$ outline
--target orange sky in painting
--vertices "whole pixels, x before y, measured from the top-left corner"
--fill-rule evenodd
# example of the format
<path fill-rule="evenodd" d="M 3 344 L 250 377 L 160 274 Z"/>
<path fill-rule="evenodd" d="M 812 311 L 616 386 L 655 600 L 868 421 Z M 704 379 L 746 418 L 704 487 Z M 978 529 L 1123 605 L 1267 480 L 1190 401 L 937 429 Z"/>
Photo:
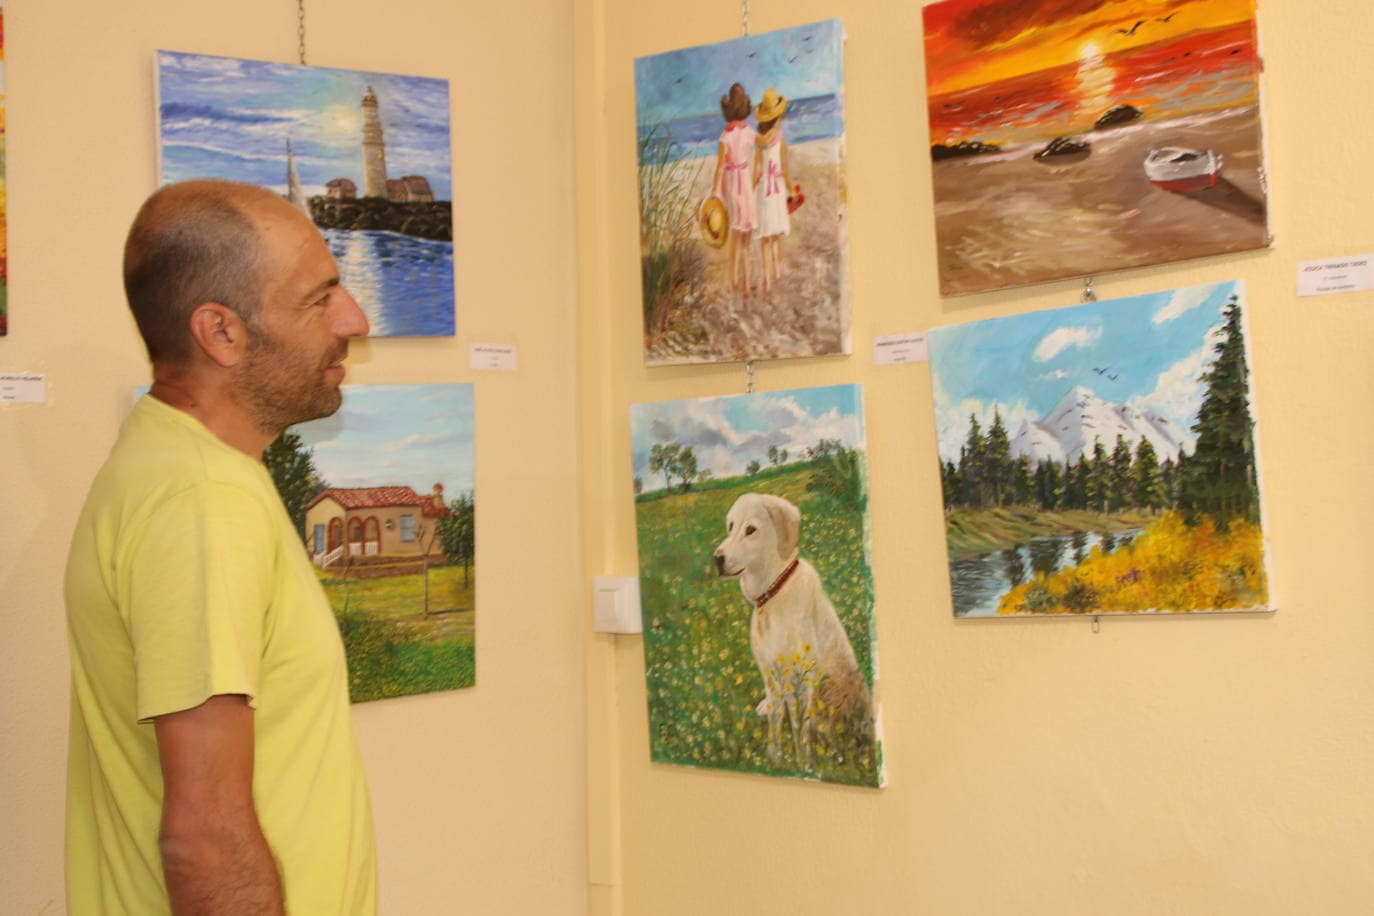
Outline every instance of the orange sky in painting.
<path fill-rule="evenodd" d="M 1208 30 L 1254 19 L 1256 0 L 949 0 L 924 7 L 926 69 L 930 97 L 1075 62 L 1096 53 L 1104 56 L 1194 32 Z M 1114 30 L 1129 29 L 1139 20 L 1146 20 L 1129 36 Z"/>

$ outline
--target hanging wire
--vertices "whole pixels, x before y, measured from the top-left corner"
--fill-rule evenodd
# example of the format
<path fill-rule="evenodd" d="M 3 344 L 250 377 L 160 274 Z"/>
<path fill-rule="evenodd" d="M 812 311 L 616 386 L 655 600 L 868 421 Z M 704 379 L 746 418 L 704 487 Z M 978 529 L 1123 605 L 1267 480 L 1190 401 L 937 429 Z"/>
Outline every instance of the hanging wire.
<path fill-rule="evenodd" d="M 746 393 L 750 394 L 754 393 L 755 372 L 755 362 L 751 360 L 746 363 L 747 383 Z"/>
<path fill-rule="evenodd" d="M 741 9 L 742 35 L 747 38 L 750 34 L 749 25 L 749 0 L 741 0 Z"/>
<path fill-rule="evenodd" d="M 306 65 L 306 35 L 305 12 L 304 0 L 297 0 L 298 14 L 298 50 L 299 62 L 302 66 Z"/>
<path fill-rule="evenodd" d="M 1081 303 L 1091 303 L 1099 300 L 1093 288 L 1094 277 L 1086 277 L 1084 280 L 1084 286 L 1081 298 Z"/>

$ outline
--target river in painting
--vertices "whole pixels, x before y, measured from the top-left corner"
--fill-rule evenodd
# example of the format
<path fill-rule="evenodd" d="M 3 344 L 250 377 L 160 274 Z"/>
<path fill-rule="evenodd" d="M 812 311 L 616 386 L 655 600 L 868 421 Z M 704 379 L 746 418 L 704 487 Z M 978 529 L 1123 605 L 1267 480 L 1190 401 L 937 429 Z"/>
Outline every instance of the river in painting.
<path fill-rule="evenodd" d="M 426 240 L 383 231 L 321 229 L 340 268 L 341 281 L 357 301 L 369 319 L 372 336 L 442 336 L 455 334 L 453 248 L 452 242 Z"/>
<path fill-rule="evenodd" d="M 956 617 L 995 617 L 1002 595 L 1039 574 L 1045 575 L 1080 564 L 1096 546 L 1105 554 L 1129 545 L 1140 532 L 1131 530 L 1111 533 L 1075 532 L 1071 534 L 1040 537 L 1018 545 L 953 561 L 950 565 L 954 612 Z"/>

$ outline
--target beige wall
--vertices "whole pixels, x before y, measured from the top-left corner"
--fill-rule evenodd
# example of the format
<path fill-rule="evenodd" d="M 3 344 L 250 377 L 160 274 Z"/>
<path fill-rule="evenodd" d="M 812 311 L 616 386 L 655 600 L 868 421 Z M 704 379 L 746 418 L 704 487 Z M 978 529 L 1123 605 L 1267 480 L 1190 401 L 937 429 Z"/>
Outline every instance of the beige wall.
<path fill-rule="evenodd" d="M 576 518 L 579 483 L 575 465 L 548 456 L 574 452 L 576 431 L 570 5 L 559 0 L 518 0 L 497 4 L 402 0 L 385 6 L 387 21 L 403 24 L 404 41 L 388 41 L 374 26 L 378 5 L 361 0 L 308 0 L 308 38 L 311 63 L 442 77 L 452 80 L 458 333 L 453 339 L 377 340 L 354 348 L 350 383 L 475 382 L 477 491 L 485 507 L 479 519 L 478 684 L 474 689 L 371 703 L 355 708 L 378 826 L 382 910 L 387 914 L 578 913 L 585 907 L 584 747 L 581 559 L 573 542 L 553 524 L 507 524 L 511 514 Z M 128 408 L 130 387 L 146 382 L 146 367 L 119 288 L 119 253 L 128 220 L 154 184 L 153 49 L 161 48 L 286 61 L 296 58 L 296 4 L 279 0 L 150 0 L 132 5 L 70 0 L 8 0 L 5 19 L 9 121 L 11 336 L 0 340 L 0 369 L 46 371 L 51 385 L 47 406 L 0 410 L 0 796 L 0 912 L 22 916 L 62 913 L 61 844 L 68 682 L 60 580 L 67 542 L 85 490 Z M 470 342 L 518 344 L 519 373 L 474 373 L 467 369 Z M 529 557 L 539 557 L 539 576 L 528 573 Z"/>
<path fill-rule="evenodd" d="M 1239 277 L 1247 281 L 1276 616 L 1103 620 L 1099 634 L 1085 621 L 954 622 L 949 611 L 929 375 L 926 366 L 874 368 L 872 337 L 1077 302 L 1074 281 L 944 301 L 937 295 L 918 4 L 893 0 L 752 0 L 754 32 L 840 16 L 847 27 L 848 200 L 853 274 L 854 357 L 760 364 L 756 381 L 762 390 L 861 381 L 865 390 L 888 788 L 871 791 L 649 764 L 641 639 L 593 635 L 589 655 L 589 811 L 594 913 L 945 914 L 952 916 L 1364 913 L 1374 911 L 1374 621 L 1362 576 L 1371 567 L 1365 529 L 1374 509 L 1371 477 L 1374 292 L 1300 301 L 1293 293 L 1298 260 L 1374 251 L 1374 177 L 1367 145 L 1374 128 L 1365 93 L 1374 75 L 1368 44 L 1374 14 L 1366 4 L 1263 2 L 1274 250 L 1098 278 L 1103 298 Z M 584 553 L 589 574 L 635 572 L 627 404 L 745 391 L 742 365 L 644 370 L 640 355 L 632 58 L 739 35 L 739 4 L 578 0 L 578 181 L 586 512 Z"/>
<path fill-rule="evenodd" d="M 942 302 L 936 291 L 921 89 L 919 8 L 892 0 L 752 2 L 755 32 L 838 15 L 845 20 L 855 356 L 760 365 L 762 389 L 856 381 L 865 383 L 889 788 L 878 792 L 649 765 L 640 639 L 588 633 L 584 574 L 635 572 L 626 406 L 633 402 L 744 391 L 741 366 L 644 370 L 639 353 L 631 58 L 736 34 L 738 5 L 586 0 L 485 5 L 403 0 L 388 15 L 411 24 L 405 43 L 379 43 L 368 29 L 372 3 L 309 3 L 311 62 L 449 77 L 453 81 L 459 334 L 454 340 L 377 341 L 355 348 L 351 382 L 476 382 L 480 557 L 479 686 L 469 691 L 372 703 L 355 709 L 378 815 L 384 913 L 634 913 L 1210 914 L 1367 913 L 1374 898 L 1374 615 L 1356 577 L 1369 566 L 1362 530 L 1374 507 L 1369 471 L 1374 293 L 1298 301 L 1291 292 L 1298 260 L 1374 251 L 1373 183 L 1365 149 L 1372 125 L 1362 90 L 1374 73 L 1365 45 L 1374 14 L 1360 4 L 1270 2 L 1264 12 L 1275 250 L 1103 278 L 1106 297 L 1242 276 L 1247 282 L 1277 615 L 1163 620 L 1046 621 L 954 623 L 948 613 L 928 374 L 923 366 L 875 369 L 867 355 L 872 336 L 1074 302 L 1073 282 Z M 118 250 L 126 221 L 153 183 L 151 51 L 160 48 L 293 60 L 295 12 L 287 2 L 115 4 L 11 0 L 6 11 L 11 239 L 11 337 L 0 341 L 0 367 L 49 373 L 47 406 L 0 409 L 0 907 L 18 914 L 61 913 L 61 823 L 67 684 L 59 579 L 66 542 L 83 493 L 146 369 L 118 291 Z M 484 375 L 466 371 L 465 347 L 476 340 L 518 344 L 520 373 Z"/>

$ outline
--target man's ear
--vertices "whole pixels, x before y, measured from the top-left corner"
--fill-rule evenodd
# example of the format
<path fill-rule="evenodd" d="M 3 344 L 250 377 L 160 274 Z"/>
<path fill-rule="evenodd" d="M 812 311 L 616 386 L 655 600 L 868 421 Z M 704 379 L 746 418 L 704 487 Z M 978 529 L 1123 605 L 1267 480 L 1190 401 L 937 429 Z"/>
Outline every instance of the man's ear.
<path fill-rule="evenodd" d="M 189 324 L 190 333 L 200 351 L 214 363 L 224 368 L 232 368 L 244 359 L 247 351 L 249 336 L 248 328 L 235 311 L 220 303 L 209 302 L 200 305 L 193 310 Z"/>

